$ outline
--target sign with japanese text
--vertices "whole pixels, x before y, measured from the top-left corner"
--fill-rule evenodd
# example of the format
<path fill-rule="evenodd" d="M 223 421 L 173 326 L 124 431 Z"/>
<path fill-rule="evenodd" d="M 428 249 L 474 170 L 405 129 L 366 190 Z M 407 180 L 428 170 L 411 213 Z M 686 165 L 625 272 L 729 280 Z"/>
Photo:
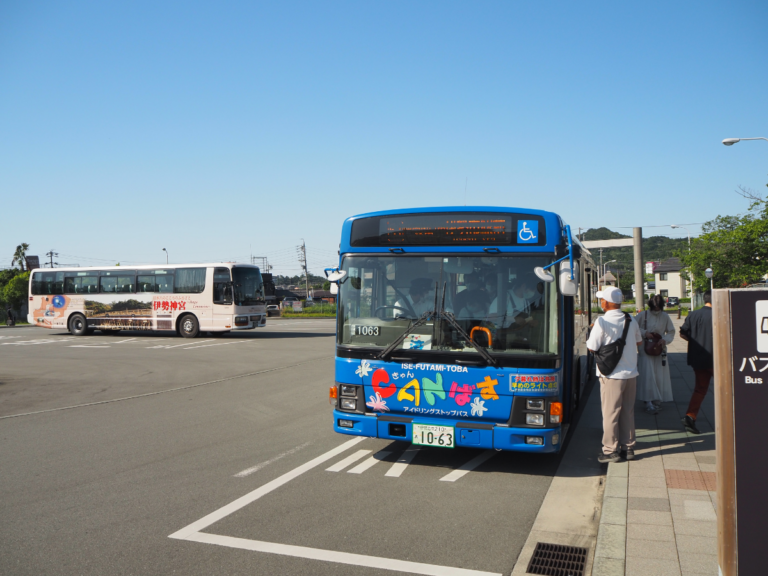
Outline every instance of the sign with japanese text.
<path fill-rule="evenodd" d="M 765 571 L 764 549 L 765 533 L 765 519 L 768 515 L 768 490 L 765 480 L 768 476 L 768 460 L 760 455 L 765 452 L 764 426 L 766 406 L 768 406 L 768 290 L 752 289 L 731 291 L 731 332 L 733 391 L 733 414 L 735 441 L 737 530 L 738 538 L 738 565 L 740 574 L 757 574 Z"/>

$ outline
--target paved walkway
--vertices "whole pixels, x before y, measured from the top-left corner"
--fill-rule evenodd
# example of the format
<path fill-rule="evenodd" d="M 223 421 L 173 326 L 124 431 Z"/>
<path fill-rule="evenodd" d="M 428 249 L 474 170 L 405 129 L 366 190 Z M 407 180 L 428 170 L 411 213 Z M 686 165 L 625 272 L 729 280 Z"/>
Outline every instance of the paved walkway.
<path fill-rule="evenodd" d="M 718 574 L 715 475 L 716 465 L 714 424 L 714 401 L 711 387 L 696 421 L 702 435 L 687 434 L 679 421 L 685 413 L 694 387 L 694 373 L 686 363 L 687 343 L 677 336 L 668 348 L 675 403 L 665 403 L 660 414 L 653 416 L 644 413 L 640 402 L 636 407 L 637 448 L 635 461 L 609 464 L 592 571 L 592 576 L 713 576 Z M 673 319 L 678 330 L 684 320 Z"/>

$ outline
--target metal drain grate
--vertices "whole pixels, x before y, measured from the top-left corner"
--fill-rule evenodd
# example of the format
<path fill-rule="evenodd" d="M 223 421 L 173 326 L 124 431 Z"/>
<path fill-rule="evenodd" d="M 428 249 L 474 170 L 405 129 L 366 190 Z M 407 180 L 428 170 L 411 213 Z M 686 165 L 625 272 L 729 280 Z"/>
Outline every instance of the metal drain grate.
<path fill-rule="evenodd" d="M 587 552 L 586 548 L 543 543 L 537 543 L 526 573 L 548 576 L 584 576 Z"/>

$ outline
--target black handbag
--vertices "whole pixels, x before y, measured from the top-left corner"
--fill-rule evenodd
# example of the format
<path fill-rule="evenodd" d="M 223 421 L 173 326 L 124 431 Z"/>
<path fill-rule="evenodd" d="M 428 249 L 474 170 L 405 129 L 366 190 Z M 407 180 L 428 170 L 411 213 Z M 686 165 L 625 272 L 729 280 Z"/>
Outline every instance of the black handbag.
<path fill-rule="evenodd" d="M 629 314 L 625 313 L 624 327 L 621 338 L 609 344 L 601 346 L 595 353 L 595 359 L 601 374 L 606 377 L 612 373 L 616 368 L 623 354 L 624 348 L 626 344 L 626 339 L 631 321 Z"/>

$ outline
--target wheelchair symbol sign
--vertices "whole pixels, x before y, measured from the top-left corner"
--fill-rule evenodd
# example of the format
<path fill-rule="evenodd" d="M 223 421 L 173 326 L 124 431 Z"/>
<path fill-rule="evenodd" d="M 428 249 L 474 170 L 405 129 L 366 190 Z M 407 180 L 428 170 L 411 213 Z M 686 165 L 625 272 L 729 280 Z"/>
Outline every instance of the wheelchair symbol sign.
<path fill-rule="evenodd" d="M 518 223 L 518 243 L 538 243 L 538 226 L 539 222 L 535 220 L 531 221 L 521 220 Z"/>

